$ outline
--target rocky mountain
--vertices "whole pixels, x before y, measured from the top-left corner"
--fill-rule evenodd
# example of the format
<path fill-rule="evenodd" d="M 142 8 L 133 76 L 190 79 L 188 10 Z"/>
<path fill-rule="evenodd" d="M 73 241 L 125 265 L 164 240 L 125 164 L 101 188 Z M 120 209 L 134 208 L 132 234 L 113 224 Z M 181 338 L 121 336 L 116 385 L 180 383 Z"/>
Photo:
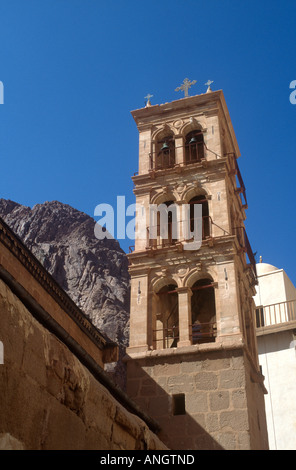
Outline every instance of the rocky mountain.
<path fill-rule="evenodd" d="M 0 216 L 22 240 L 71 298 L 89 318 L 95 326 L 124 348 L 128 343 L 129 317 L 129 284 L 128 263 L 126 255 L 116 239 L 108 239 L 98 240 L 94 234 L 95 220 L 89 216 L 65 204 L 55 201 L 35 205 L 32 209 L 9 200 L 0 199 Z"/>

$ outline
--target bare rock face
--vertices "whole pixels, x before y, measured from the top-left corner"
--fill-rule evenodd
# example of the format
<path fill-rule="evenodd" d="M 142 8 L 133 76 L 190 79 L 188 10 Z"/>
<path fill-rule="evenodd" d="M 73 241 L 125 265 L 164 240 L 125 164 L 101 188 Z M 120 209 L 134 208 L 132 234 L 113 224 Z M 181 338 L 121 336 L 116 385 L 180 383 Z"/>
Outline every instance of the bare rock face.
<path fill-rule="evenodd" d="M 128 263 L 126 255 L 116 239 L 108 239 L 98 240 L 94 234 L 95 220 L 89 216 L 65 204 L 55 201 L 35 205 L 32 209 L 9 200 L 0 199 L 0 215 L 9 226 L 22 240 L 76 304 L 88 317 L 96 327 L 124 348 L 128 343 L 129 315 L 129 284 Z"/>

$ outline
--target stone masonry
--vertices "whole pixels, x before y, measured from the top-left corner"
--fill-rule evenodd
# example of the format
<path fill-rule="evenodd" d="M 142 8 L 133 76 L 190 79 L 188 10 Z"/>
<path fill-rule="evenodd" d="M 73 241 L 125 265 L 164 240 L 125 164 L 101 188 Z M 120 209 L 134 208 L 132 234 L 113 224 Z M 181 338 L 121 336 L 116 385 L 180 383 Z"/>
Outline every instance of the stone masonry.
<path fill-rule="evenodd" d="M 219 90 L 158 105 L 148 106 L 131 112 L 139 132 L 139 157 L 138 174 L 133 177 L 137 208 L 136 225 L 138 229 L 133 252 L 128 255 L 131 284 L 130 340 L 127 352 L 127 375 L 128 393 L 150 415 L 160 423 L 162 440 L 172 449 L 215 449 L 240 450 L 268 449 L 268 443 L 264 402 L 264 380 L 259 367 L 254 316 L 254 300 L 256 279 L 256 263 L 245 229 L 246 211 L 248 207 L 245 188 L 237 161 L 240 153 L 223 92 Z M 167 232 L 162 231 L 160 215 L 150 211 L 151 206 L 167 208 Z M 201 227 L 201 243 L 197 249 L 194 245 L 192 228 L 197 221 Z M 186 217 L 182 211 L 186 206 L 190 208 L 190 231 L 186 225 Z M 192 209 L 197 205 L 202 210 L 198 217 Z M 174 216 L 172 206 L 179 216 Z"/>
<path fill-rule="evenodd" d="M 120 388 L 116 386 L 104 370 L 105 365 L 117 359 L 117 346 L 97 329 L 67 295 L 9 227 L 0 218 L 0 339 L 4 354 L 0 366 L 0 449 L 49 450 L 108 450 L 163 449 L 167 447 L 156 436 L 159 426 L 140 410 Z"/>
<path fill-rule="evenodd" d="M 187 352 L 174 350 L 155 351 L 145 358 L 138 355 L 138 360 L 128 361 L 128 394 L 150 415 L 157 418 L 160 425 L 170 432 L 161 433 L 160 437 L 170 448 L 208 450 L 226 449 L 231 450 L 245 450 L 265 447 L 268 443 L 263 441 L 256 429 L 259 425 L 264 430 L 265 420 L 262 392 L 259 388 L 258 393 L 251 397 L 247 392 L 251 382 L 258 382 L 256 371 L 242 345 L 232 342 L 222 350 L 214 345 L 205 344 L 199 351 L 194 352 L 189 347 Z M 173 404 L 174 395 L 185 394 L 185 414 L 178 416 L 174 415 Z M 247 410 L 256 406 L 256 413 L 257 423 L 252 423 L 252 417 Z M 252 399 L 253 403 L 247 401 Z"/>
<path fill-rule="evenodd" d="M 0 365 L 0 449 L 29 450 L 107 450 L 164 449 L 165 447 L 142 419 L 130 412 L 112 396 L 110 392 L 78 359 L 64 344 L 37 321 L 3 281 L 0 281 L 0 337 L 4 345 L 4 364 Z"/>

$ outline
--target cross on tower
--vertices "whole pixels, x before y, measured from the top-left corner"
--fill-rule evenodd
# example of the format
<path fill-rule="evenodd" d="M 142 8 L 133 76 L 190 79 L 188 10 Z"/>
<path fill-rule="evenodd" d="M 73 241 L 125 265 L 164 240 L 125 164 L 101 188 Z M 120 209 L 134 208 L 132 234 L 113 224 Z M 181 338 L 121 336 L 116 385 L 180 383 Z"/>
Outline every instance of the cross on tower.
<path fill-rule="evenodd" d="M 147 96 L 143 97 L 146 99 L 147 99 L 147 101 L 146 106 L 150 106 L 151 104 L 150 99 L 154 96 L 148 93 Z"/>
<path fill-rule="evenodd" d="M 204 84 L 209 88 L 207 88 L 207 92 L 211 91 L 210 85 L 214 82 L 210 80 L 209 80 Z"/>
<path fill-rule="evenodd" d="M 188 89 L 197 82 L 194 79 L 191 83 L 190 80 L 187 78 L 186 77 L 183 81 L 183 84 L 179 87 L 174 90 L 176 91 L 180 91 L 180 90 L 184 91 L 184 96 L 187 97 L 188 97 Z"/>

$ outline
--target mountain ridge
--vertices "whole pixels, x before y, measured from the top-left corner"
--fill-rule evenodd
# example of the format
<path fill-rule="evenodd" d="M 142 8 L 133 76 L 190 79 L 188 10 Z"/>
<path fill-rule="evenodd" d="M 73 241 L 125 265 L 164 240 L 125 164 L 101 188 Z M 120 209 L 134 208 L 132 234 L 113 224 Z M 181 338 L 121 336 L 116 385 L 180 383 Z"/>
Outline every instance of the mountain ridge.
<path fill-rule="evenodd" d="M 48 201 L 35 205 L 31 208 L 10 200 L 0 199 L 0 216 L 36 257 L 62 288 L 97 328 L 120 346 L 120 356 L 124 355 L 124 349 L 128 345 L 129 333 L 129 296 L 130 282 L 127 257 L 117 240 L 108 238 L 99 241 L 95 236 L 94 231 L 96 222 L 92 217 L 66 204 L 56 201 Z"/>

